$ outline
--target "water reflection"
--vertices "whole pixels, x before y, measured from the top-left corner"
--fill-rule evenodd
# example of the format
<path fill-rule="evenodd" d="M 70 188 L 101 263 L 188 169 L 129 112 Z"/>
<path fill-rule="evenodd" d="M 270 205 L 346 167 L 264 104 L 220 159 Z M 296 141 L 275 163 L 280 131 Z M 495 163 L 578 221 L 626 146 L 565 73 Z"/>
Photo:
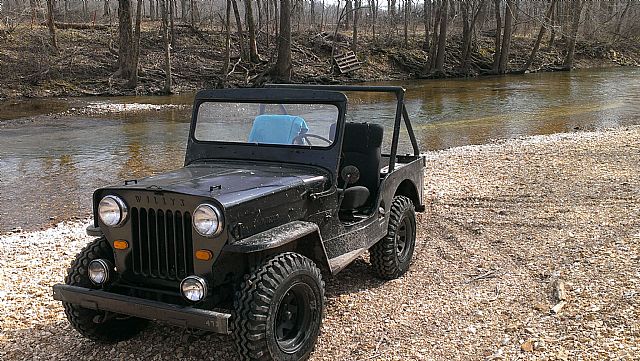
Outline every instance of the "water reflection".
<path fill-rule="evenodd" d="M 88 214 L 91 208 L 90 197 L 95 188 L 168 170 L 183 165 L 193 93 L 169 97 L 137 97 L 54 99 L 26 101 L 0 104 L 0 232 L 16 227 L 33 228 L 48 222 L 50 217 Z M 394 83 L 408 88 L 406 103 L 422 150 L 442 149 L 468 144 L 482 144 L 494 139 L 572 131 L 576 129 L 588 130 L 640 123 L 640 69 L 616 69 L 458 80 L 434 80 Z M 348 120 L 377 122 L 385 125 L 385 146 L 389 146 L 395 109 L 394 96 L 375 93 L 349 93 Z M 407 138 L 401 137 L 400 152 L 410 152 L 411 148 Z M 3 120 L 54 113 L 8 124 Z M 109 110 L 105 113 L 89 108 L 90 103 Z M 72 108 L 77 111 L 60 113 Z"/>

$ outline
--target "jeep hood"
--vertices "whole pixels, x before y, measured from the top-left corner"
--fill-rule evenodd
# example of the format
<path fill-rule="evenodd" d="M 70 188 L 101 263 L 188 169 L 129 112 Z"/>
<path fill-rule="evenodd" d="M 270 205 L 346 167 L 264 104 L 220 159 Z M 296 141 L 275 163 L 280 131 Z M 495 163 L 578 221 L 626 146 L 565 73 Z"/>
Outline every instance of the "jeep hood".
<path fill-rule="evenodd" d="M 145 190 L 157 192 L 171 192 L 197 196 L 214 198 L 227 208 L 271 194 L 282 192 L 296 187 L 302 191 L 321 191 L 328 178 L 319 170 L 306 167 L 297 167 L 289 165 L 276 165 L 260 163 L 229 163 L 217 162 L 215 163 L 206 163 L 192 164 L 177 170 L 133 181 L 128 181 L 126 185 L 117 188 L 135 190 Z"/>

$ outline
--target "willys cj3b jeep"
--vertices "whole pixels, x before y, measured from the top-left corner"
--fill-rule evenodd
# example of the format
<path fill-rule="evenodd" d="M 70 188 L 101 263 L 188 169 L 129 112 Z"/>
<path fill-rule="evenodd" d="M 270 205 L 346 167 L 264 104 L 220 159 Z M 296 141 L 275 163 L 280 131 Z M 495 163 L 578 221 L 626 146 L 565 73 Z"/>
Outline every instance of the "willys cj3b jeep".
<path fill-rule="evenodd" d="M 196 95 L 186 153 L 185 166 L 177 170 L 96 190 L 93 195 L 94 222 L 86 231 L 97 238 L 77 254 L 64 283 L 53 286 L 54 298 L 62 302 L 68 319 L 79 334 L 99 342 L 113 342 L 129 338 L 138 333 L 149 319 L 185 327 L 232 334 L 242 360 L 299 360 L 308 358 L 316 342 L 325 308 L 324 276 L 334 275 L 368 250 L 372 267 L 379 278 L 394 279 L 407 271 L 413 254 L 416 234 L 415 211 L 423 211 L 423 161 L 404 104 L 403 87 L 368 86 L 320 86 L 274 85 L 259 89 L 203 90 Z M 356 123 L 346 121 L 347 99 L 343 91 L 387 92 L 397 99 L 389 154 L 382 153 L 384 126 L 370 122 Z M 408 137 L 414 154 L 398 155 L 398 144 L 401 136 Z"/>

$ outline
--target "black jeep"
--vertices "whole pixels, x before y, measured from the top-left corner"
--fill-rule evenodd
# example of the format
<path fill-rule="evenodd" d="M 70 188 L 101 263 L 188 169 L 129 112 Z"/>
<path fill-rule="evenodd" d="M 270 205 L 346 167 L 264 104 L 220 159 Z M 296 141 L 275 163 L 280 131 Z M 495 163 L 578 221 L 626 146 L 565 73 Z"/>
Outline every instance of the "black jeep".
<path fill-rule="evenodd" d="M 196 94 L 184 167 L 167 173 L 96 190 L 93 195 L 94 222 L 86 231 L 97 238 L 81 251 L 70 268 L 64 284 L 54 285 L 54 299 L 62 301 L 68 320 L 81 335 L 100 342 L 114 342 L 134 336 L 150 320 L 233 335 L 240 357 L 252 360 L 299 360 L 308 358 L 316 342 L 325 308 L 324 277 L 336 274 L 368 250 L 374 273 L 387 280 L 406 273 L 413 255 L 416 233 L 415 211 L 423 211 L 423 161 L 404 104 L 404 90 L 400 87 L 366 86 L 320 86 L 274 85 L 259 89 L 206 90 Z M 390 154 L 381 151 L 385 129 L 378 118 L 364 123 L 346 122 L 347 98 L 343 91 L 385 92 L 394 95 L 397 102 L 393 127 L 388 123 Z M 410 142 L 414 154 L 398 155 L 398 145 L 401 135 Z"/>

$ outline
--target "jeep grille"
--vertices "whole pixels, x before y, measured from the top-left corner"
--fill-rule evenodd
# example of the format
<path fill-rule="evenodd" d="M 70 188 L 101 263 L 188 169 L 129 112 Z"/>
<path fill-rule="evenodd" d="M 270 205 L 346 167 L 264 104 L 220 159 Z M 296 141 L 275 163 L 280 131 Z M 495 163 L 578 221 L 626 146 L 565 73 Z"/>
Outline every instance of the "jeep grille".
<path fill-rule="evenodd" d="M 180 280 L 193 273 L 191 218 L 190 212 L 185 212 L 144 208 L 131 208 L 132 240 L 132 269 L 134 274 L 140 276 L 170 280 Z"/>

